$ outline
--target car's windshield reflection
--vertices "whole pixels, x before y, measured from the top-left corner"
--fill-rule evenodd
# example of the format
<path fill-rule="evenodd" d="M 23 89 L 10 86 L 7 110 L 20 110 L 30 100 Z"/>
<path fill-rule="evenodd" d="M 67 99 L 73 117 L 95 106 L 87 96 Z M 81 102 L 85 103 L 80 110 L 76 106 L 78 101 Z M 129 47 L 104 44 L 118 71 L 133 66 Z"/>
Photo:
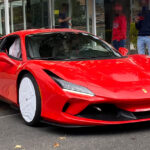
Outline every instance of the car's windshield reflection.
<path fill-rule="evenodd" d="M 83 60 L 88 59 L 97 59 L 110 58 L 114 58 L 121 57 L 121 55 L 104 42 L 92 35 L 84 33 L 61 32 L 61 33 L 42 34 L 30 35 L 26 37 L 26 45 L 28 56 L 28 58 L 32 59 L 51 60 L 75 60 L 79 59 Z"/>

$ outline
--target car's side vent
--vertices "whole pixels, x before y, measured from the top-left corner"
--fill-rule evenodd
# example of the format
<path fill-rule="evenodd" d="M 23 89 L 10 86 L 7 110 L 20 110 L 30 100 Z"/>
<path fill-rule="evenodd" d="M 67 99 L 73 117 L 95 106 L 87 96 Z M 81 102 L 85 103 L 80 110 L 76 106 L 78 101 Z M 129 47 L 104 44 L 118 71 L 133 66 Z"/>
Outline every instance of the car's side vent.
<path fill-rule="evenodd" d="M 48 70 L 44 69 L 44 70 L 49 76 L 59 78 L 61 77 L 59 77 L 55 74 L 52 72 Z"/>
<path fill-rule="evenodd" d="M 67 112 L 66 111 L 70 105 L 70 103 L 66 103 L 63 108 L 63 112 Z"/>
<path fill-rule="evenodd" d="M 44 70 L 56 83 L 61 87 L 62 87 L 58 81 L 57 82 L 56 77 L 57 79 L 61 79 L 61 78 L 52 72 L 48 70 L 44 69 Z"/>

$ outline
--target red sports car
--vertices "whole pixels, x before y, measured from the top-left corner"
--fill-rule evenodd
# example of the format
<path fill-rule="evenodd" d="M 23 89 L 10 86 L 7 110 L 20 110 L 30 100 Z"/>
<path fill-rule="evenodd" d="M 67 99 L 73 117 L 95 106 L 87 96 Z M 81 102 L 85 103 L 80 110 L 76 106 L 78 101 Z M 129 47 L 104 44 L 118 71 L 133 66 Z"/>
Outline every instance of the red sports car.
<path fill-rule="evenodd" d="M 150 57 L 145 55 L 131 55 L 127 56 L 127 50 L 124 48 L 120 48 L 118 53 L 114 48 L 104 41 L 89 33 L 81 31 L 68 29 L 39 29 L 35 30 L 29 30 L 16 32 L 1 38 L 0 43 L 0 93 L 1 99 L 16 105 L 20 110 L 23 120 L 29 125 L 35 125 L 40 121 L 44 121 L 58 125 L 67 126 L 92 126 L 107 125 L 131 123 L 137 122 L 150 121 Z"/>

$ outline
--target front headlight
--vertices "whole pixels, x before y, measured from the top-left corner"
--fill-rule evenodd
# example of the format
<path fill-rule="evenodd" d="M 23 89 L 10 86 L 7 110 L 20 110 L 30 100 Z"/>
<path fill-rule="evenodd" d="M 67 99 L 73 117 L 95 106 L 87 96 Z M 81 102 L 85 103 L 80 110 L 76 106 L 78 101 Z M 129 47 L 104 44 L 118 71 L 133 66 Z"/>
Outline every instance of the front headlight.
<path fill-rule="evenodd" d="M 74 93 L 86 95 L 90 96 L 94 96 L 94 93 L 93 93 L 88 89 L 84 87 L 71 83 L 59 78 L 55 77 L 52 78 L 56 81 L 55 82 L 59 84 L 60 87 L 61 85 L 61 87 L 64 91 L 68 91 Z"/>

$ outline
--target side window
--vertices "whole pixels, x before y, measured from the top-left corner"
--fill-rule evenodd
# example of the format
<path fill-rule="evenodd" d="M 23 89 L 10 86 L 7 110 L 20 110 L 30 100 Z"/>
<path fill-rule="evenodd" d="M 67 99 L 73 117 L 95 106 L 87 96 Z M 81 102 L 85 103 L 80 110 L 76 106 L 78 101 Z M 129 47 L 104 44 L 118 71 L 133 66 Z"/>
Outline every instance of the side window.
<path fill-rule="evenodd" d="M 0 47 L 1 45 L 1 44 L 3 40 L 1 38 L 0 40 Z"/>
<path fill-rule="evenodd" d="M 21 59 L 22 55 L 21 54 L 21 45 L 20 38 L 17 36 L 9 36 L 11 37 L 6 37 L 4 40 L 4 42 L 2 42 L 1 51 L 2 51 L 8 54 L 8 56 L 19 59 Z"/>
<path fill-rule="evenodd" d="M 2 48 L 3 44 L 5 40 L 5 38 L 1 39 L 0 40 L 0 52 L 4 52 Z"/>

